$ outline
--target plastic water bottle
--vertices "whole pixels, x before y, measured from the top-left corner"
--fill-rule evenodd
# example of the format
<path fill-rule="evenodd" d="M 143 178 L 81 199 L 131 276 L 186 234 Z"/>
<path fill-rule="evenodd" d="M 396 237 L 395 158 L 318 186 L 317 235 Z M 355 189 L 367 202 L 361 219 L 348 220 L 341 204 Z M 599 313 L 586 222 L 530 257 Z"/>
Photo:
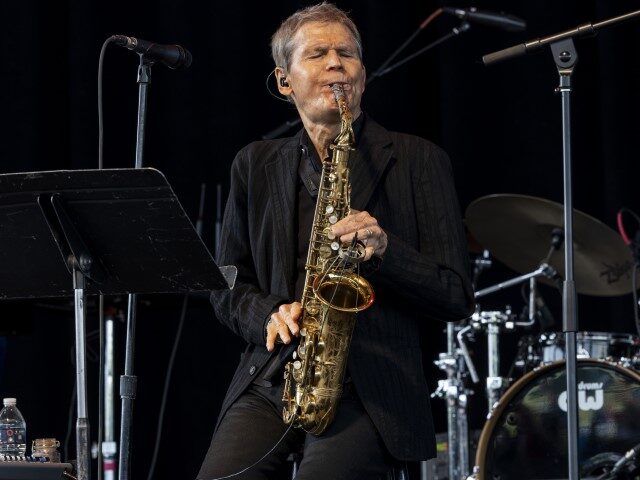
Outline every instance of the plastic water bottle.
<path fill-rule="evenodd" d="M 22 415 L 16 406 L 16 398 L 4 398 L 3 401 L 4 408 L 0 411 L 0 455 L 25 455 L 26 451 L 26 423 Z"/>

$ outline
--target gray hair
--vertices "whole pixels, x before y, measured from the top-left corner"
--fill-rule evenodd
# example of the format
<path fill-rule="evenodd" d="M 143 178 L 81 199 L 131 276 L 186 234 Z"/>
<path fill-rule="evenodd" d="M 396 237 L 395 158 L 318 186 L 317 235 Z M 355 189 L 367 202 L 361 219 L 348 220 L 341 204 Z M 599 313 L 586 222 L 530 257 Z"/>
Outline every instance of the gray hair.
<path fill-rule="evenodd" d="M 286 71 L 288 71 L 295 46 L 293 42 L 293 39 L 297 32 L 304 24 L 312 22 L 329 23 L 339 23 L 345 26 L 350 32 L 356 44 L 359 58 L 362 60 L 362 44 L 360 34 L 356 26 L 347 13 L 337 7 L 333 3 L 323 2 L 322 3 L 304 8 L 297 11 L 282 22 L 279 28 L 273 35 L 271 41 L 272 56 L 276 66 L 279 66 Z"/>

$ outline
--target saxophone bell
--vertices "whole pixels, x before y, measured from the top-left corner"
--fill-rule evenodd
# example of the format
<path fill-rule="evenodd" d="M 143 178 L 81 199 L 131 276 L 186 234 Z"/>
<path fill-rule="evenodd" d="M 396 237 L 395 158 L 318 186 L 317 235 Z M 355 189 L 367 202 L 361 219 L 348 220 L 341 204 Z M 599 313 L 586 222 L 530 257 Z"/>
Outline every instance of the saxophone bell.
<path fill-rule="evenodd" d="M 373 288 L 367 280 L 353 272 L 343 273 L 328 272 L 318 276 L 313 283 L 313 291 L 317 299 L 329 308 L 339 311 L 353 313 L 359 312 L 368 308 L 374 302 L 375 296 Z"/>

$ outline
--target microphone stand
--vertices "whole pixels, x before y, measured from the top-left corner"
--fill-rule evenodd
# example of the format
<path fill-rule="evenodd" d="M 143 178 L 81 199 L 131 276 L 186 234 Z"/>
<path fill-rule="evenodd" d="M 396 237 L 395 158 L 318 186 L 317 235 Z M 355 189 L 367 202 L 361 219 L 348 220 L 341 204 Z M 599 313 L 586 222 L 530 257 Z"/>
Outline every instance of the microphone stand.
<path fill-rule="evenodd" d="M 563 282 L 563 329 L 567 349 L 566 358 L 567 410 L 567 448 L 569 480 L 576 480 L 580 479 L 578 449 L 578 420 L 576 336 L 578 328 L 575 284 L 574 277 L 573 213 L 572 200 L 572 173 L 570 107 L 571 77 L 578 58 L 572 37 L 594 32 L 599 28 L 615 24 L 639 15 L 640 10 L 630 13 L 594 24 L 586 24 L 573 29 L 512 47 L 484 56 L 483 61 L 487 65 L 521 55 L 549 44 L 559 75 L 560 82 L 556 92 L 561 93 L 562 111 L 563 162 L 564 176 L 564 220 L 565 278 Z"/>
<path fill-rule="evenodd" d="M 124 374 L 120 378 L 121 418 L 119 464 L 118 476 L 119 480 L 128 480 L 130 471 L 129 463 L 130 459 L 130 439 L 133 410 L 133 403 L 136 395 L 137 377 L 133 375 L 137 294 L 128 294 L 128 301 L 126 335 L 125 366 Z M 139 87 L 136 142 L 135 163 L 135 169 L 143 168 L 143 156 L 146 121 L 148 87 L 151 81 L 151 67 L 154 62 L 145 58 L 144 54 L 140 54 L 140 63 L 138 68 L 137 81 Z"/>
<path fill-rule="evenodd" d="M 420 25 L 418 29 L 411 34 L 383 63 L 381 66 L 368 77 L 365 85 L 368 86 L 375 80 L 389 73 L 404 64 L 423 54 L 455 36 L 467 32 L 470 28 L 470 24 L 464 20 L 458 27 L 455 27 L 446 34 L 414 53 L 390 66 L 389 65 L 416 37 L 426 26 L 431 18 L 431 16 Z M 274 139 L 285 133 L 289 130 L 298 126 L 301 124 L 301 118 L 287 121 L 278 127 L 268 132 L 262 136 L 262 140 Z"/>

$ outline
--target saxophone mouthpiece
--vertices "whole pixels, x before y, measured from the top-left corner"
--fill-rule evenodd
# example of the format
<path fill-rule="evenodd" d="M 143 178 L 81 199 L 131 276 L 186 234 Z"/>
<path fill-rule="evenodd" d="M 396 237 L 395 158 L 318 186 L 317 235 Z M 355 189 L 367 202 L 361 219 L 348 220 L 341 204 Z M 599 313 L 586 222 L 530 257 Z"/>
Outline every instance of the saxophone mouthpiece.
<path fill-rule="evenodd" d="M 339 98 L 343 98 L 345 94 L 343 85 L 339 83 L 333 83 L 330 88 L 333 92 L 336 99 L 336 102 Z"/>

